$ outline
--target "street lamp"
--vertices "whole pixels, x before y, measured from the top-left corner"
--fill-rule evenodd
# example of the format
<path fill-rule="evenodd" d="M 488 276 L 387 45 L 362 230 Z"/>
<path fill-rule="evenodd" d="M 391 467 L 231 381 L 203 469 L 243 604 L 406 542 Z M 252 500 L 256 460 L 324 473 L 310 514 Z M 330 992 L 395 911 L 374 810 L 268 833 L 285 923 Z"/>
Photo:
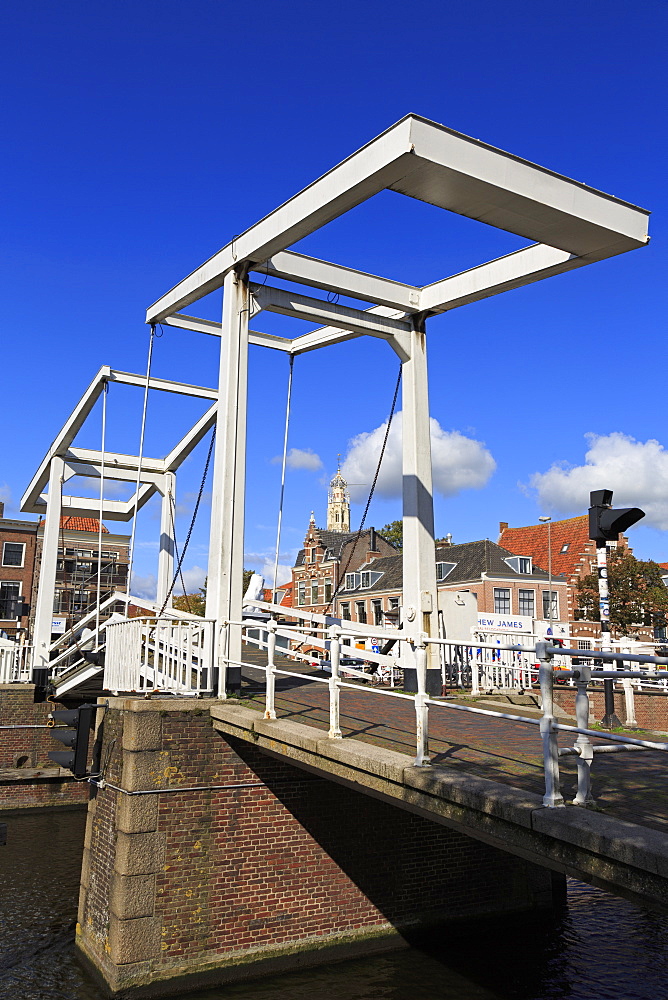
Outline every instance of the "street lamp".
<path fill-rule="evenodd" d="M 550 632 L 552 632 L 553 616 L 552 572 L 552 560 L 551 537 L 551 516 L 539 516 L 539 521 L 543 523 L 547 523 L 548 535 L 548 562 L 549 594 L 548 598 L 549 618 L 549 626 Z"/>

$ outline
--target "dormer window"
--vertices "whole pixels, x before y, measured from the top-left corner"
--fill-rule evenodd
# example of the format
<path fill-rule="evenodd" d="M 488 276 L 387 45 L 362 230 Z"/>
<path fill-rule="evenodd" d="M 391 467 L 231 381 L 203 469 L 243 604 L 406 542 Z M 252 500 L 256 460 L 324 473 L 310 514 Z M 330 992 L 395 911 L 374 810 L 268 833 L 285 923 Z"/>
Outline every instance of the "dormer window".
<path fill-rule="evenodd" d="M 442 582 L 450 574 L 457 564 L 456 562 L 436 562 L 436 576 L 437 582 Z"/>
<path fill-rule="evenodd" d="M 568 552 L 570 545 L 570 543 L 564 543 L 564 544 L 560 550 L 560 554 L 566 553 Z"/>
<path fill-rule="evenodd" d="M 532 560 L 530 557 L 516 556 L 511 556 L 504 560 L 510 567 L 515 572 L 521 575 L 532 575 Z"/>
<path fill-rule="evenodd" d="M 360 573 L 347 573 L 345 579 L 345 589 L 349 591 L 350 590 L 354 590 L 358 588 L 360 584 Z"/>
<path fill-rule="evenodd" d="M 371 571 L 365 571 L 360 574 L 360 585 L 363 590 L 372 586 L 380 579 L 383 574 L 379 572 Z"/>

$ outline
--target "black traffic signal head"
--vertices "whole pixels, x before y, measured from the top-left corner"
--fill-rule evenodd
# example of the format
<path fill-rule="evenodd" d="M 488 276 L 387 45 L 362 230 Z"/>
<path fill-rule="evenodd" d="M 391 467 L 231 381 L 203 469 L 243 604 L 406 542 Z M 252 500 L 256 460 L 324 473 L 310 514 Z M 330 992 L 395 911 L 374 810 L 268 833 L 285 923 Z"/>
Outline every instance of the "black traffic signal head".
<path fill-rule="evenodd" d="M 53 727 L 50 734 L 70 749 L 66 751 L 50 751 L 47 756 L 62 767 L 71 770 L 76 778 L 84 778 L 87 774 L 87 764 L 90 733 L 96 709 L 96 705 L 83 705 L 76 709 L 70 710 L 56 710 L 49 714 L 54 723 L 62 723 Z"/>
<path fill-rule="evenodd" d="M 645 516 L 643 511 L 638 508 L 621 508 L 615 509 L 611 507 L 613 491 L 609 490 L 599 490 L 590 492 L 589 525 L 589 537 L 596 542 L 597 546 L 602 546 L 607 541 L 616 541 L 618 536 Z"/>

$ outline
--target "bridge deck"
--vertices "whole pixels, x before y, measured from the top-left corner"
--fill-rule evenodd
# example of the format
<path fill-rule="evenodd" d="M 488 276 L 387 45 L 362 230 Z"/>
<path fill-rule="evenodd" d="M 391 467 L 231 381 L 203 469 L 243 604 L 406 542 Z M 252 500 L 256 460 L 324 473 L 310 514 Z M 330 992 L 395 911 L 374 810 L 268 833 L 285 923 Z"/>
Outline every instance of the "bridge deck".
<path fill-rule="evenodd" d="M 430 748 L 434 762 L 541 795 L 545 792 L 539 726 L 483 717 L 447 709 L 430 708 L 429 719 Z M 668 758 L 660 751 L 595 755 L 592 771 L 592 788 L 597 808 L 608 815 L 668 833 Z M 341 689 L 341 729 L 346 736 L 413 756 L 415 752 L 415 715 L 412 703 L 402 699 L 388 699 L 361 685 L 359 690 Z M 305 680 L 287 677 L 276 681 L 276 708 L 278 716 L 323 729 L 329 728 L 328 686 L 307 680 L 309 671 L 305 670 Z M 574 797 L 576 786 L 576 765 L 574 757 L 560 758 L 562 793 L 568 802 Z M 244 676 L 252 682 L 263 682 L 265 676 L 258 671 L 245 669 Z M 559 738 L 560 747 L 573 746 L 574 734 L 562 733 Z M 293 661 L 285 661 L 285 669 L 302 672 Z M 639 734 L 640 738 L 657 739 L 653 734 Z M 601 743 L 611 742 L 602 734 Z M 511 714 L 522 714 L 510 706 Z"/>

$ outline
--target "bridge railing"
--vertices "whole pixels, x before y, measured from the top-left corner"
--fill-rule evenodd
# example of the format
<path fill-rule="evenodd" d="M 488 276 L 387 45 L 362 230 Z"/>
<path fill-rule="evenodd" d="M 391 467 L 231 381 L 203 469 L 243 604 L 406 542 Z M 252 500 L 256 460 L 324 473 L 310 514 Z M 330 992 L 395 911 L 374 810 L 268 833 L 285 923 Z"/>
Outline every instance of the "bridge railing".
<path fill-rule="evenodd" d="M 191 620 L 177 620 L 170 618 L 139 617 L 110 623 L 106 627 L 105 688 L 114 692 L 139 692 L 158 691 L 184 696 L 194 696 L 213 693 L 215 687 L 214 666 L 214 646 L 215 622 L 203 619 Z"/>
<path fill-rule="evenodd" d="M 589 685 L 610 678 L 616 680 L 645 679 L 663 674 L 649 668 L 668 666 L 668 658 L 623 652 L 617 653 L 587 650 L 586 657 L 614 666 L 620 663 L 622 670 L 582 664 L 583 650 L 562 648 L 542 641 L 530 647 L 513 644 L 475 643 L 476 648 L 532 653 L 535 657 L 541 698 L 541 718 L 532 718 L 429 697 L 426 690 L 428 645 L 471 647 L 471 640 L 432 639 L 425 635 L 410 638 L 398 631 L 395 636 L 399 641 L 401 662 L 416 667 L 417 691 L 416 695 L 376 687 L 365 689 L 369 694 L 414 701 L 415 711 L 416 767 L 430 764 L 428 721 L 430 708 L 458 711 L 538 727 L 541 739 L 545 789 L 542 803 L 548 807 L 563 806 L 564 800 L 560 788 L 559 759 L 564 756 L 575 756 L 577 766 L 577 790 L 573 804 L 584 806 L 595 804 L 591 789 L 591 770 L 595 755 L 602 753 L 638 751 L 668 751 L 668 743 L 655 742 L 589 728 Z M 305 674 L 276 667 L 276 636 L 290 631 L 304 642 L 319 643 L 328 650 L 331 676 L 327 678 L 309 675 L 310 682 L 327 684 L 329 691 L 329 739 L 342 739 L 340 723 L 340 694 L 342 689 L 350 688 L 360 691 L 359 685 L 344 680 L 341 675 L 342 625 L 326 626 L 326 619 L 290 610 L 286 612 L 301 622 L 311 619 L 311 632 L 301 626 L 289 627 L 273 618 L 262 625 L 266 635 L 267 661 L 263 668 L 266 676 L 265 719 L 276 719 L 275 690 L 276 678 L 280 676 L 303 678 Z M 554 706 L 555 660 L 564 657 L 566 662 L 579 661 L 569 670 L 560 669 L 559 678 L 571 680 L 576 688 L 575 708 L 577 725 L 573 726 L 557 722 Z M 558 733 L 575 734 L 573 747 L 558 747 Z M 374 662 L 381 654 L 359 649 L 360 658 Z M 355 636 L 374 634 L 367 628 L 363 631 L 356 623 Z M 224 667 L 221 676 L 220 696 L 225 697 Z M 637 664 L 642 670 L 623 669 L 625 664 Z M 284 609 L 265 604 L 268 610 L 286 613 Z M 243 626 L 249 623 L 228 623 Z"/>
<path fill-rule="evenodd" d="M 33 649 L 32 645 L 9 642 L 5 643 L 0 639 L 0 684 L 17 683 L 17 682 L 26 683 L 30 682 L 32 674 L 31 666 Z"/>

